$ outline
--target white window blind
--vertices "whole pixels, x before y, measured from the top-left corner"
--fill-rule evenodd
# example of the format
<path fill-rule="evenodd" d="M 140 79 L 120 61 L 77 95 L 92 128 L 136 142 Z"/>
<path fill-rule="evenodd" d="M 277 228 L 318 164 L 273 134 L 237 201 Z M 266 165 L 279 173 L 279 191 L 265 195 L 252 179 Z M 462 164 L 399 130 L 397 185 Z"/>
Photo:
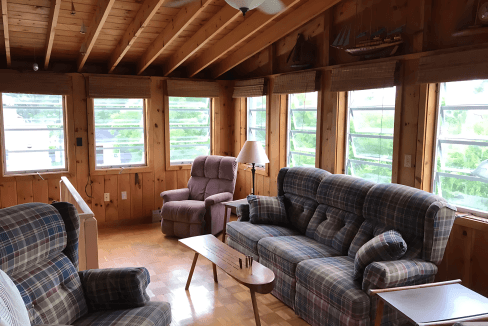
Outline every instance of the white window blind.
<path fill-rule="evenodd" d="M 348 92 L 348 112 L 346 156 L 346 174 L 363 178 L 378 183 L 390 183 L 392 176 L 392 163 L 395 109 L 396 87 L 384 88 Z"/>
<path fill-rule="evenodd" d="M 179 97 L 169 97 L 169 117 L 170 139 L 170 164 L 191 164 L 197 155 L 211 155 L 211 131 L 210 126 L 211 104 L 211 98 Z"/>
<path fill-rule="evenodd" d="M 473 81 L 452 82 L 440 84 L 440 95 L 437 130 L 436 155 L 434 170 L 434 184 L 433 191 L 452 203 L 469 211 L 480 211 L 484 216 L 488 216 L 488 80 L 471 80 Z"/>
<path fill-rule="evenodd" d="M 316 143 L 317 109 L 318 103 L 318 92 L 310 93 L 288 94 L 288 121 L 287 154 L 287 166 L 290 167 L 304 166 L 309 167 L 315 167 Z"/>
<path fill-rule="evenodd" d="M 2 93 L 4 138 L 6 165 L 4 169 L 6 174 L 28 173 L 67 170 L 64 109 L 62 95 L 47 95 Z"/>
<path fill-rule="evenodd" d="M 254 141 L 259 141 L 265 151 L 266 151 L 266 127 L 267 129 L 266 120 L 266 96 L 261 96 L 257 97 L 247 97 L 247 140 Z M 264 167 L 264 164 L 258 164 L 257 167 Z"/>
<path fill-rule="evenodd" d="M 112 98 L 108 99 L 96 98 L 94 102 L 95 142 L 96 150 L 96 168 L 129 167 L 146 165 L 145 122 L 144 103 L 144 99 L 132 99 Z"/>

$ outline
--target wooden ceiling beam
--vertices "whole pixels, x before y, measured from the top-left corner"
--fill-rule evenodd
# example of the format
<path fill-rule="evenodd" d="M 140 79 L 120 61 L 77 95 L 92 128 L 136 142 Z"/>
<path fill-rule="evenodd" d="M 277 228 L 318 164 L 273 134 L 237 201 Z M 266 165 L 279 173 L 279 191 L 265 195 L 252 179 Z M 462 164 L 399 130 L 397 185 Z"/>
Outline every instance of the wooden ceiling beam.
<path fill-rule="evenodd" d="M 224 59 L 215 66 L 211 74 L 213 78 L 217 78 L 223 74 L 280 39 L 314 18 L 342 0 L 323 0 L 319 1 L 315 0 L 309 0 L 266 30 L 266 32 L 259 35 L 244 46 L 233 53 Z"/>
<path fill-rule="evenodd" d="M 232 22 L 242 16 L 242 13 L 225 3 L 225 6 L 216 14 L 203 26 L 183 45 L 179 48 L 177 52 L 170 57 L 168 61 L 164 65 L 163 72 L 163 76 L 167 76 L 201 48 L 216 35 Z"/>
<path fill-rule="evenodd" d="M 210 0 L 201 0 L 199 1 L 195 1 L 180 9 L 178 13 L 166 27 L 163 31 L 153 42 L 148 48 L 138 63 L 137 68 L 137 75 L 141 74 L 171 43 L 173 43 L 184 30 L 212 1 Z"/>
<path fill-rule="evenodd" d="M 109 73 L 112 73 L 115 68 L 119 63 L 153 17 L 157 12 L 162 5 L 169 0 L 146 0 L 143 4 L 139 10 L 131 23 L 125 32 L 123 36 L 115 49 L 112 54 L 108 65 Z"/>
<path fill-rule="evenodd" d="M 7 67 L 11 67 L 11 58 L 10 49 L 9 34 L 8 21 L 7 0 L 1 0 L 2 15 L 3 23 L 3 29 L 5 45 Z"/>
<path fill-rule="evenodd" d="M 210 48 L 203 53 L 193 62 L 189 66 L 187 70 L 189 77 L 193 77 L 198 73 L 242 43 L 246 41 L 261 29 L 273 20 L 283 14 L 285 10 L 282 10 L 281 12 L 275 15 L 268 15 L 259 11 L 254 12 L 232 31 Z M 286 10 L 301 1 L 299 0 L 281 0 Z"/>
<path fill-rule="evenodd" d="M 97 9 L 91 23 L 88 31 L 86 34 L 84 42 L 86 49 L 86 54 L 81 54 L 80 52 L 77 62 L 77 71 L 81 72 L 87 59 L 88 59 L 89 55 L 92 50 L 106 20 L 112 7 L 116 0 L 99 0 Z"/>
<path fill-rule="evenodd" d="M 50 59 L 53 46 L 54 37 L 56 32 L 57 23 L 59 15 L 61 4 L 61 0 L 51 0 L 51 6 L 49 18 L 47 38 L 46 39 L 45 54 L 44 69 L 48 69 Z"/>

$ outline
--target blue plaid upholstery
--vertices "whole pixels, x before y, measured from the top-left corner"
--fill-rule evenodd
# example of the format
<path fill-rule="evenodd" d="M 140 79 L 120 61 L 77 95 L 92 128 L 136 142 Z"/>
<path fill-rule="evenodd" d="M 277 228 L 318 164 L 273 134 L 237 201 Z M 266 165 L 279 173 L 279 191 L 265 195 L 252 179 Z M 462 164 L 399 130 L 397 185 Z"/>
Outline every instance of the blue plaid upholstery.
<path fill-rule="evenodd" d="M 294 235 L 298 235 L 298 232 L 289 228 L 281 226 L 265 225 L 259 225 L 248 222 L 239 222 L 235 221 L 227 224 L 227 228 L 226 230 L 227 234 L 234 244 L 236 243 L 245 248 L 255 256 L 258 256 L 258 241 L 267 237 L 273 237 Z M 233 248 L 237 250 L 239 248 Z"/>
<path fill-rule="evenodd" d="M 254 252 L 234 241 L 231 237 L 227 237 L 226 243 L 232 248 L 243 254 L 247 256 L 251 256 L 253 257 L 255 261 L 259 261 L 259 257 L 258 254 Z"/>
<path fill-rule="evenodd" d="M 64 222 L 65 229 L 67 237 L 67 245 L 63 253 L 70 259 L 74 266 L 78 266 L 79 262 L 78 251 L 79 244 L 80 220 L 76 208 L 72 204 L 65 202 L 55 202 L 51 204 L 58 212 L 61 216 Z"/>
<path fill-rule="evenodd" d="M 271 293 L 280 300 L 287 305 L 293 309 L 295 304 L 295 300 L 296 290 L 295 292 L 296 285 L 296 281 L 294 277 L 291 277 L 284 273 L 273 264 L 261 258 L 260 262 L 262 265 L 267 267 L 274 272 L 275 276 L 275 284 L 273 289 Z"/>
<path fill-rule="evenodd" d="M 279 197 L 257 196 L 251 195 L 247 197 L 249 205 L 249 218 L 251 223 L 256 224 L 263 224 L 284 225 L 288 224 L 288 220 L 285 208 L 284 198 L 280 196 Z"/>
<path fill-rule="evenodd" d="M 310 199 L 306 197 L 298 196 L 293 194 L 285 193 L 284 197 L 285 201 L 286 212 L 290 222 L 292 226 L 303 234 L 305 234 L 308 225 L 313 216 L 318 204 L 315 200 Z"/>
<path fill-rule="evenodd" d="M 283 183 L 281 188 L 281 180 L 282 179 L 278 178 L 278 189 L 282 188 L 285 194 L 293 194 L 297 196 L 306 197 L 311 199 L 316 200 L 317 189 L 321 181 L 332 174 L 324 170 L 315 168 L 295 167 L 293 168 L 288 168 L 283 178 Z"/>
<path fill-rule="evenodd" d="M 169 303 L 161 302 L 148 302 L 145 306 L 131 309 L 102 311 L 89 314 L 73 323 L 73 326 L 121 326 L 125 325 L 144 326 L 165 326 L 171 324 L 171 308 Z"/>
<path fill-rule="evenodd" d="M 329 257 L 341 255 L 340 253 L 328 246 L 319 243 L 305 236 L 299 235 L 297 236 L 271 237 L 262 239 L 258 244 L 258 250 L 260 261 L 267 261 L 273 266 L 287 275 L 294 278 L 297 265 L 300 262 L 308 259 Z"/>
<path fill-rule="evenodd" d="M 396 184 L 379 184 L 370 189 L 365 200 L 363 211 L 363 215 L 365 219 L 375 224 L 386 225 L 388 229 L 394 229 L 400 232 L 405 240 L 408 246 L 418 238 L 422 239 L 423 242 L 422 259 L 438 264 L 441 262 L 452 226 L 454 222 L 456 208 L 450 205 L 441 197 L 413 188 Z M 434 233 L 434 226 L 436 230 Z"/>
<path fill-rule="evenodd" d="M 391 230 L 380 234 L 369 241 L 359 249 L 356 255 L 354 263 L 354 274 L 353 278 L 356 280 L 362 279 L 364 268 L 373 262 L 384 261 L 392 261 L 397 260 L 403 256 L 407 249 L 407 245 L 399 233 L 393 230 Z"/>
<path fill-rule="evenodd" d="M 86 270 L 79 273 L 88 307 L 91 312 L 103 310 L 125 309 L 144 306 L 150 299 L 146 292 L 146 289 L 150 281 L 150 275 L 146 268 L 143 267 L 135 268 L 119 268 Z"/>
<path fill-rule="evenodd" d="M 250 219 L 250 211 L 249 204 L 241 204 L 243 205 L 239 205 L 236 209 L 236 214 L 238 218 L 238 221 L 242 222 L 251 220 Z"/>

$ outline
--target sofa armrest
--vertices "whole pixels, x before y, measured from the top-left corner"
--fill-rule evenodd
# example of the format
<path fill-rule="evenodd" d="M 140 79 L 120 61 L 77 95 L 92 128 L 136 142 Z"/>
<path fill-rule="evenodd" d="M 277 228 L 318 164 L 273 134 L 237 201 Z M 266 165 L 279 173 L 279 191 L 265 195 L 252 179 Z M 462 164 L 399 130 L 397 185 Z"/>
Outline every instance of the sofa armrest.
<path fill-rule="evenodd" d="M 229 192 L 225 192 L 216 194 L 210 196 L 205 199 L 205 206 L 208 207 L 222 202 L 231 201 L 233 198 L 233 194 Z"/>
<path fill-rule="evenodd" d="M 250 221 L 250 207 L 248 203 L 240 205 L 236 208 L 236 214 L 238 218 L 238 221 L 242 222 L 249 221 Z"/>
<path fill-rule="evenodd" d="M 190 192 L 188 188 L 183 188 L 181 189 L 169 190 L 165 191 L 160 194 L 161 198 L 163 198 L 163 203 L 174 201 L 178 201 L 187 200 L 189 199 Z"/>
<path fill-rule="evenodd" d="M 362 284 L 362 289 L 367 292 L 371 289 L 379 289 L 410 285 L 414 285 L 423 283 L 430 282 L 429 278 L 434 277 L 438 270 L 435 264 L 418 259 L 409 259 L 407 260 L 386 261 L 378 262 L 373 262 L 366 267 L 364 272 Z"/>
<path fill-rule="evenodd" d="M 93 269 L 78 272 L 80 277 L 87 305 L 90 311 L 114 310 L 119 309 L 129 309 L 143 306 L 151 300 L 145 291 L 150 281 L 150 276 L 148 270 L 143 267 L 128 268 Z"/>

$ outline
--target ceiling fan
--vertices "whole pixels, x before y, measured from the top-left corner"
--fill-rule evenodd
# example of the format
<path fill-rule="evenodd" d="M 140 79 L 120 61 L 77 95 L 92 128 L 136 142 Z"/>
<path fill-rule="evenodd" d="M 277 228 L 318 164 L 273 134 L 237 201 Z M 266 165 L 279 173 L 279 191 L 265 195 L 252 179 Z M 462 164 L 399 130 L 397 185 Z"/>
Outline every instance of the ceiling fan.
<path fill-rule="evenodd" d="M 257 9 L 267 14 L 272 15 L 276 14 L 280 12 L 285 8 L 281 0 L 225 0 L 226 3 L 242 12 L 244 17 L 249 10 Z M 167 2 L 162 6 L 171 7 L 180 7 L 198 0 L 172 0 Z"/>

